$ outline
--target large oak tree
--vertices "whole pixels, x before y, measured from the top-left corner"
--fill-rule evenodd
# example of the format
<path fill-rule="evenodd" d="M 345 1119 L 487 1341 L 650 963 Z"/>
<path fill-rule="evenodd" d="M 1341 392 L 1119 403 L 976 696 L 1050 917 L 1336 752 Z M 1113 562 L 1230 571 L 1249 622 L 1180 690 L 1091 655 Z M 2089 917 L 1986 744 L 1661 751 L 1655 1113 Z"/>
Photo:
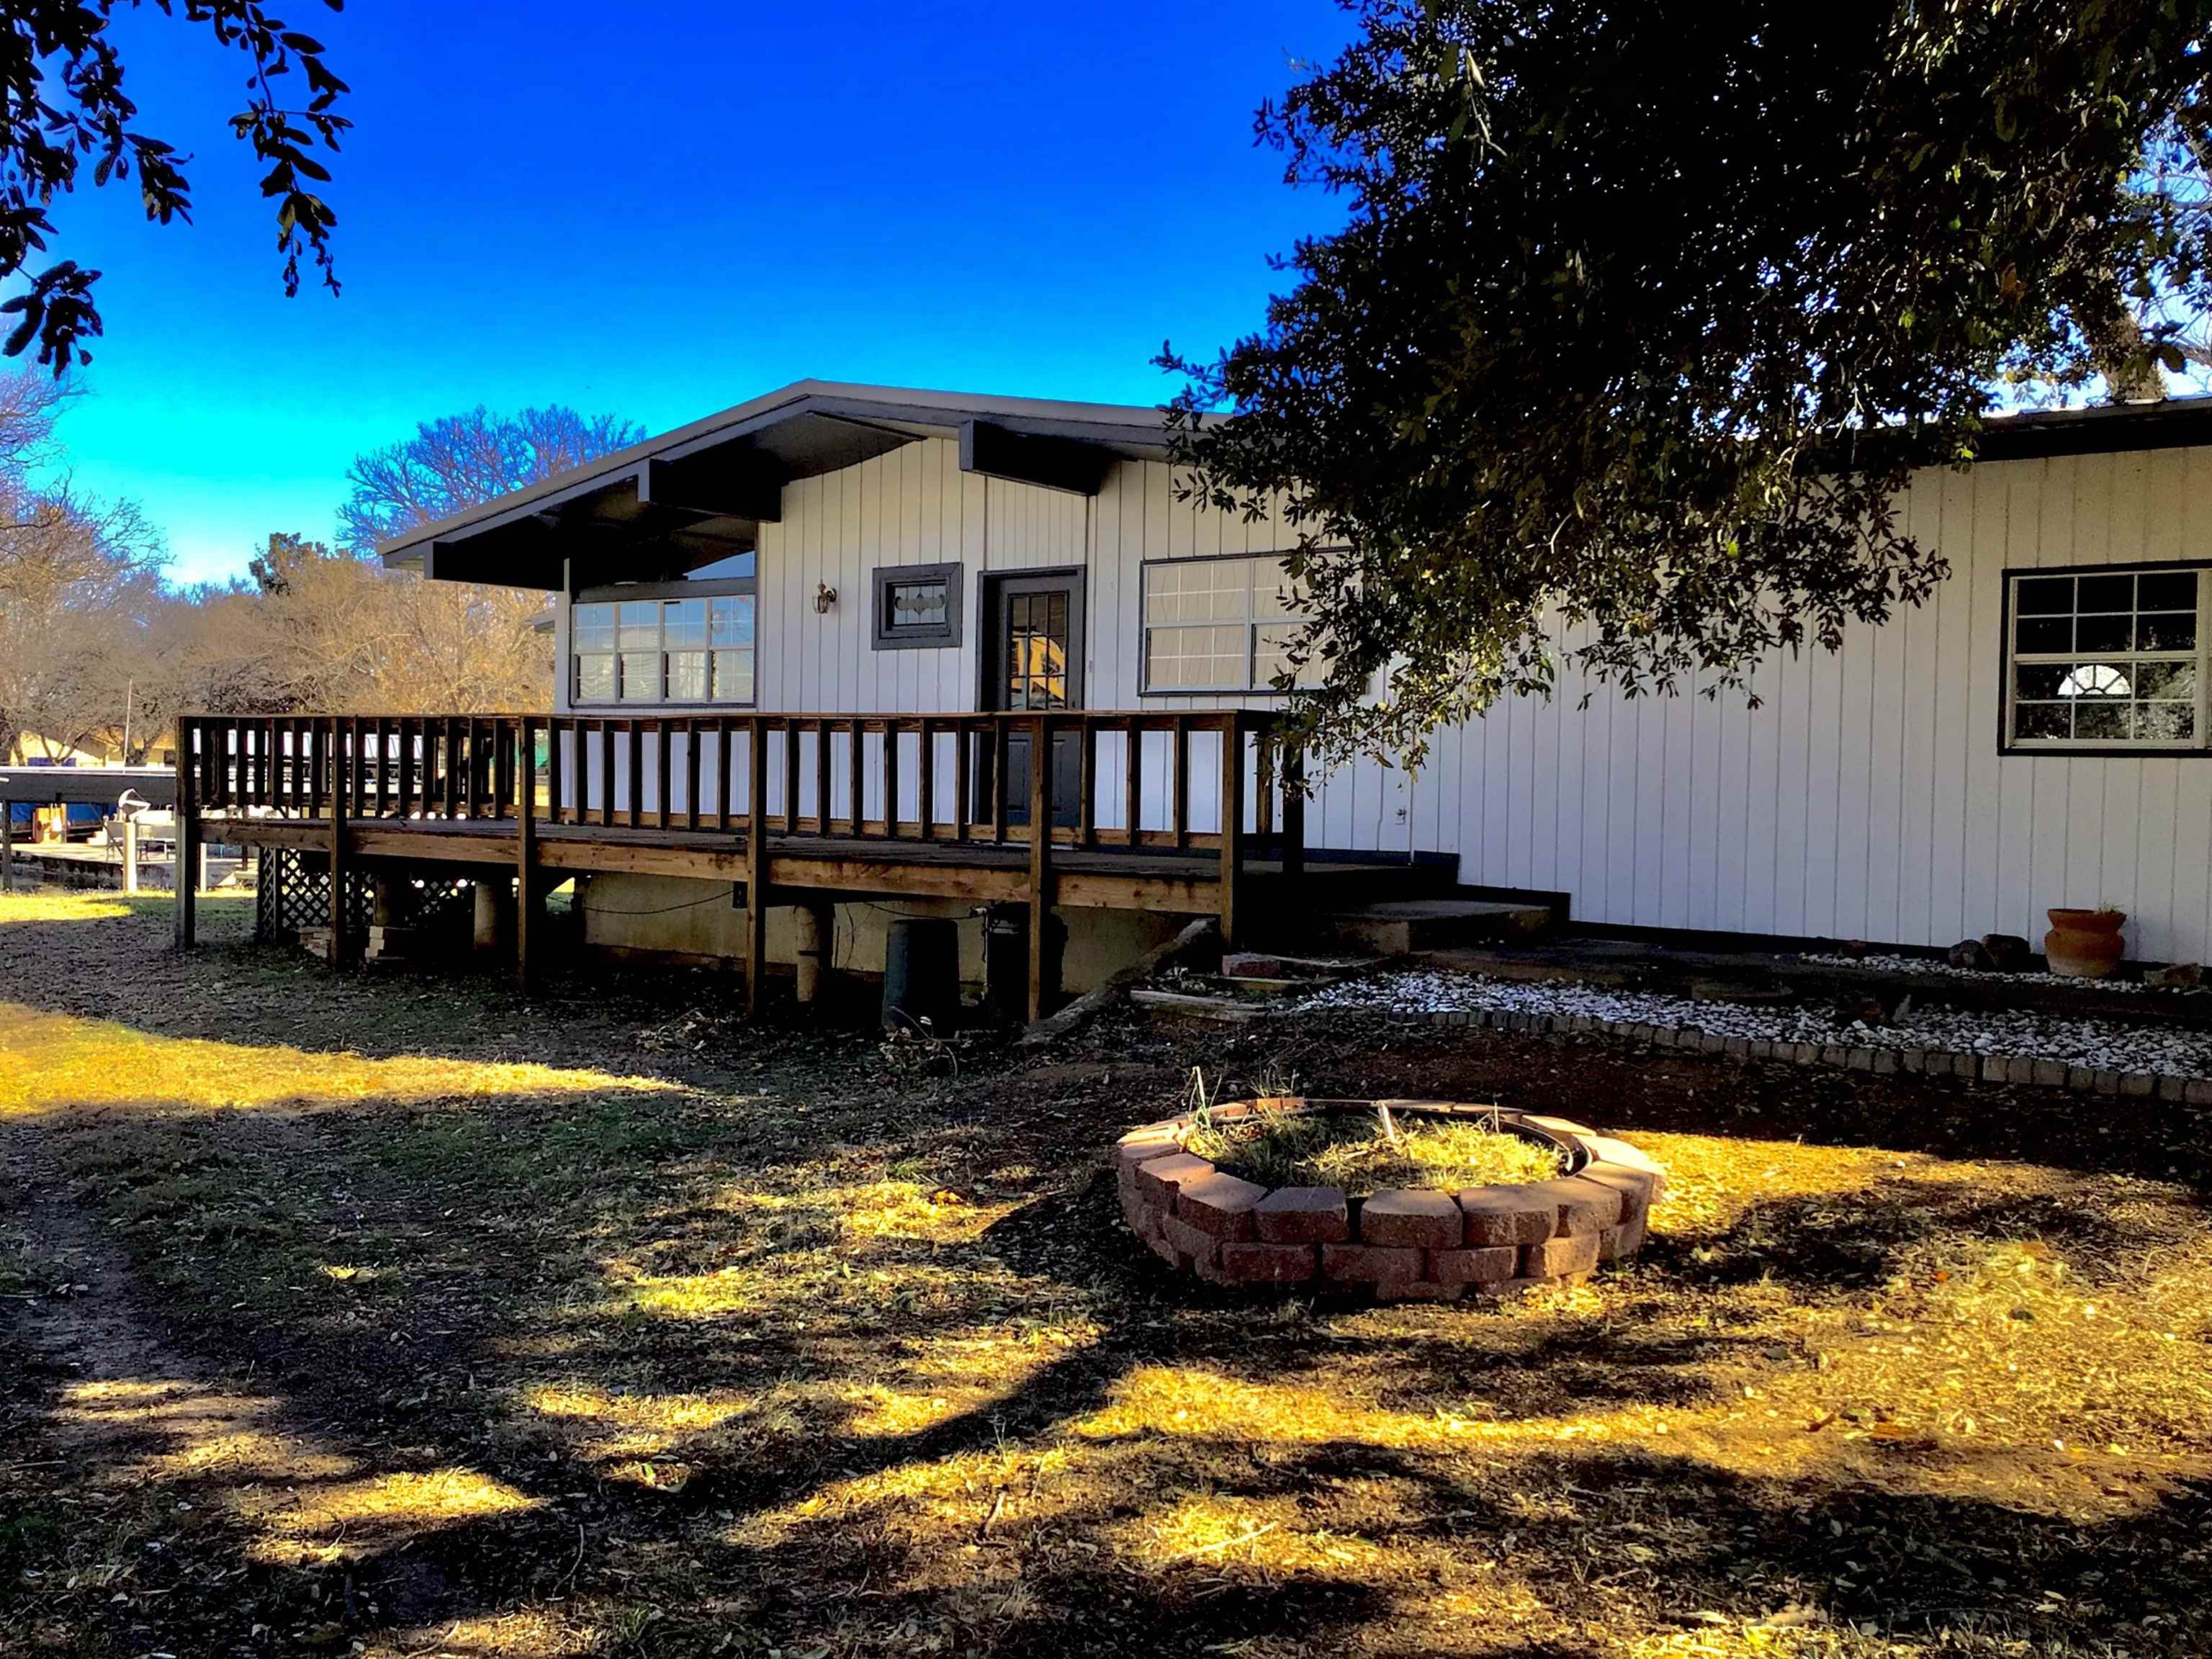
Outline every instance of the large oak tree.
<path fill-rule="evenodd" d="M 1635 693 L 1738 685 L 1769 652 L 1839 637 L 1927 594 L 1944 565 L 1905 532 L 1891 505 L 1913 461 L 1963 455 L 2001 384 L 2141 392 L 2182 362 L 2188 325 L 2206 312 L 2205 222 L 2197 196 L 2162 186 L 2206 153 L 2206 3 L 2190 0 L 1930 0 L 1815 6 L 1784 0 L 1358 0 L 1359 38 L 1260 115 L 1261 137 L 1283 149 L 1290 177 L 1344 198 L 1342 228 L 1298 245 L 1263 329 L 1209 362 L 1163 356 L 1189 380 L 1172 413 L 1183 479 L 1218 508 L 1259 513 L 1285 497 L 1298 537 L 1290 570 L 1316 618 L 1304 641 L 1327 680 L 1301 707 L 1326 748 L 1385 747 L 1418 757 L 1434 727 L 1580 669 Z"/>

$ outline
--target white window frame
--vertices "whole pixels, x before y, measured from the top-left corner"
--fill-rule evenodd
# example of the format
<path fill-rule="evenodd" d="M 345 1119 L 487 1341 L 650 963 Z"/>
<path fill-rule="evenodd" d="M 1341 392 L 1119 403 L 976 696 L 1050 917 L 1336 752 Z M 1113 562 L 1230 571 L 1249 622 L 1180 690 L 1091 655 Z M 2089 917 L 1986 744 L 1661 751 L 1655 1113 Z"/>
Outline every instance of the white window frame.
<path fill-rule="evenodd" d="M 2212 751 L 2208 715 L 2212 715 L 2212 565 L 2191 562 L 2147 562 L 2136 563 L 2008 568 L 2003 574 L 2000 752 L 2007 754 L 2099 754 L 2119 756 L 2188 756 Z M 2017 648 L 2020 628 L 2019 591 L 2022 583 L 2049 578 L 2191 574 L 2196 580 L 2197 635 L 2195 647 L 2171 650 L 2024 652 Z M 2105 661 L 2123 665 L 2142 663 L 2190 663 L 2197 669 L 2191 738 L 2179 740 L 2124 738 L 2050 738 L 2018 735 L 2018 670 L 2021 666 L 2075 665 Z M 2075 610 L 2071 616 L 2118 614 Z"/>
<path fill-rule="evenodd" d="M 1256 600 L 1261 573 L 1256 568 L 1247 586 L 1247 601 L 1241 617 L 1211 618 L 1202 622 L 1163 623 L 1159 629 L 1240 627 L 1243 631 L 1243 681 L 1206 685 L 1156 685 L 1152 683 L 1152 637 L 1156 626 L 1152 618 L 1151 574 L 1154 569 L 1237 563 L 1273 568 L 1279 586 L 1289 584 L 1282 565 L 1285 551 L 1207 556 L 1142 561 L 1139 566 L 1139 694 L 1143 696 L 1229 695 L 1275 696 L 1286 695 L 1270 680 L 1258 677 L 1259 632 L 1263 627 L 1298 626 L 1310 618 L 1296 612 L 1260 617 Z M 1308 663 L 1305 672 L 1312 673 L 1318 665 Z"/>
<path fill-rule="evenodd" d="M 757 577 L 704 581 L 679 581 L 617 585 L 580 591 L 569 601 L 565 668 L 570 708 L 608 713 L 671 708 L 755 708 L 758 704 L 761 670 L 760 621 Z M 747 648 L 751 657 L 751 696 L 742 699 L 713 696 L 712 599 L 741 596 L 753 600 L 752 641 Z M 698 698 L 668 696 L 667 604 L 698 600 L 708 604 L 708 642 L 699 648 L 707 659 L 708 695 Z M 653 698 L 624 698 L 620 696 L 623 649 L 620 644 L 620 605 L 651 602 L 659 606 L 654 653 L 659 659 L 659 690 Z M 578 611 L 589 605 L 617 607 L 617 635 L 614 651 L 617 696 L 611 699 L 587 699 L 580 695 L 580 659 L 587 653 L 577 650 Z"/>

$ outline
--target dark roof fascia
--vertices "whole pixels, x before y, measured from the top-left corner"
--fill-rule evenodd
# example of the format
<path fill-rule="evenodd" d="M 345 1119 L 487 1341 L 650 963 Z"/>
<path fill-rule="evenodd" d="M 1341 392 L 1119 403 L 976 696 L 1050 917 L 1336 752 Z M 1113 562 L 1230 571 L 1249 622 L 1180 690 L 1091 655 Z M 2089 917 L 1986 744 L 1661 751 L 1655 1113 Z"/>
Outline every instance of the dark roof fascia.
<path fill-rule="evenodd" d="M 2212 445 L 2212 397 L 2189 397 L 2155 402 L 2028 412 L 1987 418 L 1975 442 L 1976 459 L 1988 461 L 2027 459 L 2099 453 L 2118 453 Z"/>
<path fill-rule="evenodd" d="M 802 382 L 642 442 L 473 509 L 416 529 L 380 545 L 378 552 L 386 564 L 416 563 L 437 541 L 462 539 L 519 522 L 588 496 L 635 483 L 647 462 L 682 460 L 750 437 L 807 415 L 879 428 L 909 441 L 932 435 L 957 437 L 963 428 L 979 421 L 1017 434 L 1097 446 L 1129 458 L 1164 459 L 1167 453 L 1165 416 L 1159 409 L 848 386 L 826 382 Z"/>

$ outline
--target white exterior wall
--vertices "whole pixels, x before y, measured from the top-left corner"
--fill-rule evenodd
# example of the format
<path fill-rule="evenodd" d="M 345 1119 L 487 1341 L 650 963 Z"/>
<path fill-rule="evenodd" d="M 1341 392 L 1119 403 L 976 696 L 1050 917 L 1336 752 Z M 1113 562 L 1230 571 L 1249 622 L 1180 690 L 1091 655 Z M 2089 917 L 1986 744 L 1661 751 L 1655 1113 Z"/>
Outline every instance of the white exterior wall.
<path fill-rule="evenodd" d="M 2212 757 L 1998 756 L 2002 569 L 2212 557 L 2212 450 L 2163 451 L 1997 463 L 1917 477 L 1904 506 L 1912 531 L 1942 549 L 1954 573 L 1928 605 L 1879 629 L 1850 629 L 1843 652 L 1771 660 L 1755 676 L 1761 708 L 1736 694 L 1628 702 L 1601 690 L 1584 712 L 1571 683 L 1553 701 L 1516 700 L 1437 741 L 1420 776 L 1370 762 L 1324 778 L 1308 814 L 1308 840 L 1317 848 L 1453 852 L 1468 884 L 1567 891 L 1577 921 L 1941 945 L 1998 929 L 2039 939 L 2049 906 L 2112 904 L 2130 911 L 2132 953 L 2167 960 L 2212 957 Z M 1164 465 L 1120 463 L 1095 499 L 961 473 L 952 442 L 933 439 L 786 489 L 782 522 L 762 527 L 757 673 L 763 710 L 940 712 L 977 707 L 982 573 L 1079 565 L 1086 570 L 1084 701 L 1093 708 L 1212 708 L 1240 700 L 1211 696 L 1139 696 L 1139 571 L 1145 559 L 1276 551 L 1291 538 L 1277 520 L 1250 524 L 1176 503 Z M 879 565 L 961 563 L 963 632 L 957 648 L 872 650 L 870 573 Z M 1212 828 L 1212 760 L 1194 752 L 1193 827 Z M 1165 823 L 1164 750 L 1147 758 L 1146 826 Z M 1100 757 L 1101 824 L 1121 823 L 1116 750 Z M 839 590 L 830 614 L 812 610 L 818 581 Z"/>
<path fill-rule="evenodd" d="M 1911 531 L 1942 549 L 1954 572 L 1928 604 L 1877 629 L 1850 629 L 1843 651 L 1772 659 L 1753 678 L 1764 706 L 1753 711 L 1741 695 L 1630 702 L 1602 692 L 1580 714 L 1574 686 L 1549 703 L 1520 700 L 1441 744 L 1432 770 L 1457 805 L 1462 880 L 1571 891 L 1577 920 L 1939 945 L 1996 930 L 2041 939 L 2049 907 L 2110 904 L 2129 911 L 2130 951 L 2150 959 L 2204 959 L 2212 948 L 2212 756 L 1999 756 L 2003 570 L 2212 556 L 2212 451 L 2174 450 L 1995 463 L 1917 476 L 1904 505 Z"/>

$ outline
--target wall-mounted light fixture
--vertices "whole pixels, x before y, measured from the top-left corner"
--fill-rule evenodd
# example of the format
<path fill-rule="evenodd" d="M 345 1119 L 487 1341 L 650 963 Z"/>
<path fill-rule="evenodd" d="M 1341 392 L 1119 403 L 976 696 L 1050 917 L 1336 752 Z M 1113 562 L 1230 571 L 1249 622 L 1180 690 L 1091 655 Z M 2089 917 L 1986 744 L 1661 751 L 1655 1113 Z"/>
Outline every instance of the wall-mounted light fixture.
<path fill-rule="evenodd" d="M 838 600 L 837 590 L 825 583 L 817 583 L 817 590 L 813 601 L 813 607 L 817 614 L 826 614 L 833 609 Z"/>

